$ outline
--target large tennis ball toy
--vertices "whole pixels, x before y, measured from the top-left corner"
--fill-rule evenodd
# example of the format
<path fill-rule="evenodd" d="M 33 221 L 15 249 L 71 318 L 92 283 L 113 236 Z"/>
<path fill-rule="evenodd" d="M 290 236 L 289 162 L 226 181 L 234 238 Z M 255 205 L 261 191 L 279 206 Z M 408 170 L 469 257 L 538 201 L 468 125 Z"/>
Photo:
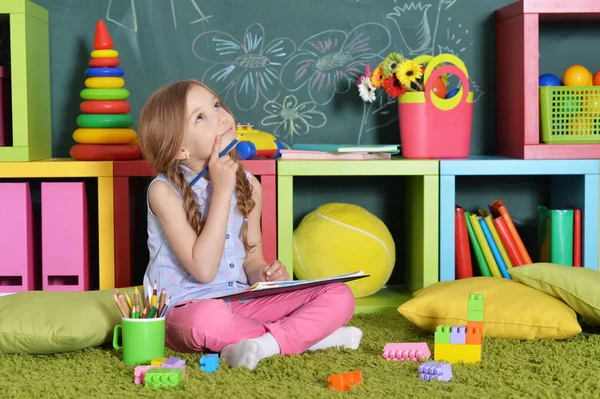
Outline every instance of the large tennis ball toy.
<path fill-rule="evenodd" d="M 395 265 L 395 243 L 386 225 L 377 217 L 360 206 L 343 203 L 329 203 L 319 207 L 305 216 L 294 232 L 293 238 L 294 256 L 293 267 L 297 279 L 312 279 L 329 277 L 363 270 L 369 277 L 347 283 L 356 298 L 372 295 L 381 289 L 388 281 Z"/>

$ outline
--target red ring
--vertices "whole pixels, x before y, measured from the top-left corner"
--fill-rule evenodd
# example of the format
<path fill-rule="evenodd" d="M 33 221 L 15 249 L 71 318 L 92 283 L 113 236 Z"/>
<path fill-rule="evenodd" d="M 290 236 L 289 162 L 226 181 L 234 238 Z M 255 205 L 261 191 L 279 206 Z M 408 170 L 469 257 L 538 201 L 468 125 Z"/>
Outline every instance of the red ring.
<path fill-rule="evenodd" d="M 81 112 L 85 113 L 94 114 L 123 114 L 129 112 L 131 108 L 130 102 L 123 100 L 120 101 L 116 100 L 92 100 L 90 101 L 84 101 L 80 104 L 80 108 Z"/>
<path fill-rule="evenodd" d="M 89 64 L 92 67 L 115 67 L 119 65 L 120 63 L 120 59 L 115 57 L 116 58 L 94 58 L 90 59 Z"/>
<path fill-rule="evenodd" d="M 99 144 L 76 144 L 70 148 L 70 156 L 76 160 L 85 161 L 108 161 L 131 160 L 135 160 L 140 159 L 140 149 L 137 145 L 131 144 L 119 144 L 115 145 Z"/>

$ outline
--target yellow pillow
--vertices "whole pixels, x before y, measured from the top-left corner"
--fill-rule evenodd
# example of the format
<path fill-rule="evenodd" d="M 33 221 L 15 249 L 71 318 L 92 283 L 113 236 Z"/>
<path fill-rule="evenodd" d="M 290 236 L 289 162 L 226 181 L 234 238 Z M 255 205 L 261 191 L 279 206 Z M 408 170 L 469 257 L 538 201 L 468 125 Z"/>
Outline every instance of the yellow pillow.
<path fill-rule="evenodd" d="M 581 332 L 576 313 L 563 302 L 545 293 L 518 282 L 502 278 L 484 277 L 476 277 L 465 279 L 440 282 L 415 292 L 413 298 L 401 305 L 397 310 L 411 323 L 429 332 L 434 332 L 437 325 L 467 325 L 467 305 L 469 293 L 484 294 L 484 336 L 526 340 L 539 338 L 558 339 L 569 338 Z"/>

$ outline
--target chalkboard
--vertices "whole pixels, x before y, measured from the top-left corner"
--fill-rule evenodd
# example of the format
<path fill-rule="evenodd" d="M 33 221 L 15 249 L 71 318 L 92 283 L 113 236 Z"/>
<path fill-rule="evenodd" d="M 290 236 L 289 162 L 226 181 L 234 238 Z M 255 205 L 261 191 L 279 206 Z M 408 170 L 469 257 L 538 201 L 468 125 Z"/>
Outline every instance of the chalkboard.
<path fill-rule="evenodd" d="M 482 111 L 494 109 L 494 97 L 487 94 L 494 86 L 494 10 L 511 1 L 453 0 L 427 0 L 415 2 L 407 0 L 226 0 L 217 2 L 202 0 L 33 0 L 50 11 L 53 156 L 68 156 L 80 104 L 79 91 L 84 88 L 85 72 L 92 51 L 96 20 L 103 19 L 106 23 L 125 72 L 126 88 L 130 90 L 131 115 L 137 121 L 141 107 L 152 91 L 164 84 L 177 80 L 191 78 L 202 80 L 221 95 L 240 121 L 252 123 L 260 129 L 275 133 L 284 144 L 319 142 L 334 143 L 399 143 L 397 105 L 383 96 L 375 104 L 366 104 L 359 98 L 355 82 L 368 62 L 373 68 L 391 51 L 398 52 L 409 58 L 422 54 L 454 53 L 467 64 L 476 103 L 473 131 L 472 154 L 490 153 L 495 148 L 495 135 L 489 129 L 495 125 L 493 113 Z"/>

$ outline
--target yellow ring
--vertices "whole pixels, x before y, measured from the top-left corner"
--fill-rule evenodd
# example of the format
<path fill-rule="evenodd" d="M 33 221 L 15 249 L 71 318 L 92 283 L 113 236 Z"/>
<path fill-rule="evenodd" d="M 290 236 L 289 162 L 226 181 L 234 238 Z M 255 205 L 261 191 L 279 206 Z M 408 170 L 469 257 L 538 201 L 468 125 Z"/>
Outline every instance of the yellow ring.
<path fill-rule="evenodd" d="M 117 58 L 119 54 L 118 51 L 110 49 L 104 49 L 102 50 L 95 50 L 91 52 L 91 57 L 94 58 Z"/>
<path fill-rule="evenodd" d="M 90 77 L 85 80 L 85 86 L 88 88 L 122 88 L 125 84 L 124 79 L 119 77 Z"/>
<path fill-rule="evenodd" d="M 133 129 L 123 128 L 79 128 L 74 131 L 73 136 L 74 141 L 80 144 L 127 144 L 137 140 L 137 134 Z"/>

